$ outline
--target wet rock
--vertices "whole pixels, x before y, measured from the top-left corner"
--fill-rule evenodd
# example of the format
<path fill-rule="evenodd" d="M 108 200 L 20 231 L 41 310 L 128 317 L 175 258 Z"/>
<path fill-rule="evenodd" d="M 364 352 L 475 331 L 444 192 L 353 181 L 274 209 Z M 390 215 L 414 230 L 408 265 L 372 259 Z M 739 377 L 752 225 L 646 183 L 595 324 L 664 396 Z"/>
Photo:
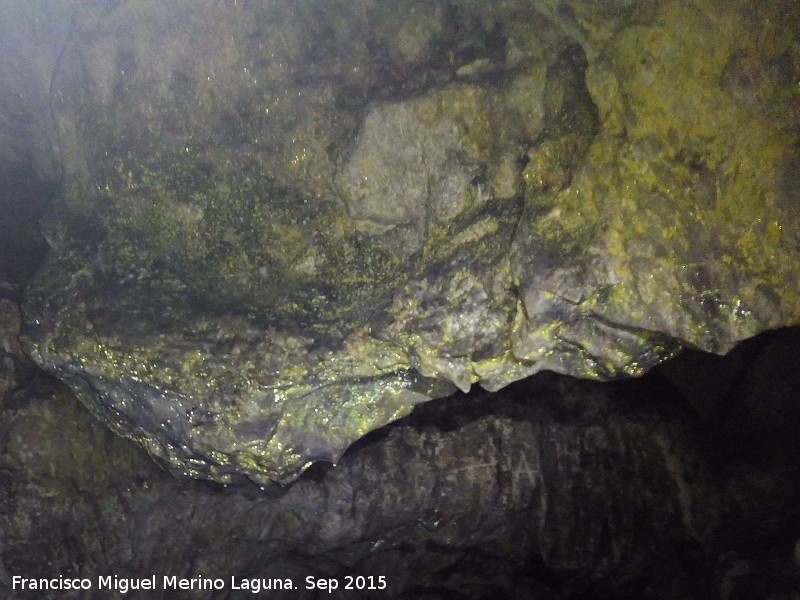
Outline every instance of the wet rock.
<path fill-rule="evenodd" d="M 569 3 L 560 7 L 517 1 L 489 7 L 481 3 L 339 3 L 329 12 L 320 4 L 275 1 L 265 4 L 180 2 L 169 13 L 157 2 L 74 5 L 68 34 L 49 70 L 48 101 L 62 162 L 65 198 L 53 206 L 45 227 L 52 254 L 27 291 L 24 348 L 39 365 L 68 384 L 88 408 L 114 431 L 136 441 L 178 473 L 227 483 L 241 473 L 260 483 L 291 480 L 316 460 L 336 461 L 353 441 L 427 401 L 476 384 L 495 390 L 544 369 L 599 379 L 642 374 L 684 346 L 722 352 L 760 331 L 799 322 L 796 186 L 792 186 L 797 132 L 796 58 L 790 47 L 796 8 L 772 1 L 753 11 L 742 3 Z"/>
<path fill-rule="evenodd" d="M 0 468 L 0 530 L 3 539 L 1 580 L 8 598 L 63 598 L 77 595 L 12 592 L 8 587 L 11 576 L 52 577 L 54 573 L 97 580 L 98 575 L 223 578 L 226 598 L 247 598 L 252 593 L 231 591 L 230 578 L 291 578 L 300 589 L 273 597 L 313 598 L 317 592 L 303 589 L 306 577 L 385 576 L 389 585 L 380 595 L 391 598 L 512 596 L 522 598 L 557 598 L 580 593 L 587 597 L 705 598 L 710 588 L 721 597 L 740 597 L 750 589 L 787 598 L 798 569 L 792 563 L 797 530 L 798 463 L 778 460 L 779 445 L 749 454 L 721 428 L 702 429 L 677 389 L 656 373 L 634 382 L 598 383 L 550 374 L 536 375 L 497 393 L 472 393 L 420 405 L 411 415 L 360 440 L 335 464 L 317 463 L 292 484 L 257 486 L 243 477 L 226 486 L 200 481 L 177 480 L 156 466 L 140 448 L 103 428 L 57 381 L 42 381 L 2 414 Z M 745 379 L 758 379 L 777 348 L 796 349 L 797 331 L 748 350 L 762 361 L 749 362 Z M 760 396 L 768 404 L 792 410 L 792 395 L 778 385 Z M 731 402 L 730 420 L 765 418 L 758 407 Z M 206 590 L 191 597 L 216 598 L 220 593 Z M 129 598 L 147 598 L 149 593 L 131 592 Z M 783 440 L 797 444 L 796 430 Z"/>

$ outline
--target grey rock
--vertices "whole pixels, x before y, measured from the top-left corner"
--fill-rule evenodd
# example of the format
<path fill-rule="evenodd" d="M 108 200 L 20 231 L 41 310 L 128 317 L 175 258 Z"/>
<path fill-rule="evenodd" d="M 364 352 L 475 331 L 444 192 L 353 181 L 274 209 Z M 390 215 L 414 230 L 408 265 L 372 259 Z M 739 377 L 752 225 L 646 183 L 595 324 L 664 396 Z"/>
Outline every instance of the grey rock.
<path fill-rule="evenodd" d="M 641 374 L 686 346 L 724 353 L 745 337 L 799 321 L 796 164 L 797 68 L 774 24 L 798 24 L 794 7 L 771 1 L 752 14 L 737 4 L 575 2 L 433 3 L 338 3 L 328 11 L 319 3 L 274 1 L 266 3 L 177 2 L 168 14 L 158 2 L 123 2 L 100 5 L 51 2 L 48 13 L 12 2 L 8 13 L 21 18 L 8 39 L 24 37 L 36 23 L 62 35 L 1 67 L 0 80 L 16 85 L 31 60 L 31 126 L 64 167 L 51 169 L 39 140 L 29 148 L 43 177 L 60 177 L 66 195 L 51 207 L 44 227 L 53 251 L 26 293 L 24 349 L 36 363 L 68 384 L 92 413 L 121 435 L 134 440 L 176 472 L 226 483 L 241 473 L 260 483 L 290 481 L 317 459 L 337 460 L 351 443 L 423 402 L 477 384 L 493 391 L 544 369 L 600 380 Z M 2 125 L 0 137 L 19 140 L 19 135 Z"/>

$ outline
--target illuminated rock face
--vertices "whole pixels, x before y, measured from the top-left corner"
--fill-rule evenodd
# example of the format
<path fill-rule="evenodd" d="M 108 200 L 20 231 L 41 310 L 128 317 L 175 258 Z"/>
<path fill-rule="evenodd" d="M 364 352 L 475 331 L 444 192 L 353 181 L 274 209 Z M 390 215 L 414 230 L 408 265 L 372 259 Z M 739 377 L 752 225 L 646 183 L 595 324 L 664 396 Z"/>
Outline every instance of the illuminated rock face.
<path fill-rule="evenodd" d="M 800 58 L 791 43 L 800 19 L 797 7 L 774 1 L 754 15 L 745 2 L 569 3 L 557 11 L 548 3 L 334 2 L 219 3 L 187 1 L 167 9 L 153 0 L 76 7 L 46 91 L 54 122 L 51 139 L 63 159 L 65 201 L 52 208 L 47 225 L 51 256 L 27 292 L 23 347 L 40 366 L 66 381 L 91 411 L 118 433 L 135 440 L 179 473 L 225 482 L 239 472 L 258 482 L 289 481 L 315 460 L 335 461 L 353 441 L 426 401 L 478 383 L 491 391 L 545 368 L 592 379 L 639 375 L 686 345 L 719 353 L 764 329 L 800 322 L 800 255 L 796 144 L 800 115 Z"/>

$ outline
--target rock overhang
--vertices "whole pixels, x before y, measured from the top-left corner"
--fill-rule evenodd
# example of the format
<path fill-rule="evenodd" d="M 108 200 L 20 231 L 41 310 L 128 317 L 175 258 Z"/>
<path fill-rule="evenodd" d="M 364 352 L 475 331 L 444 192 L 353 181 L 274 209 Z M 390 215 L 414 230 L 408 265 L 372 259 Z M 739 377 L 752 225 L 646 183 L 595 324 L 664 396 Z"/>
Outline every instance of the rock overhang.
<path fill-rule="evenodd" d="M 257 481 L 289 481 L 314 460 L 336 461 L 353 440 L 408 412 L 418 403 L 478 384 L 493 390 L 543 369 L 602 379 L 640 374 L 686 345 L 721 353 L 756 332 L 798 321 L 797 194 L 785 184 L 795 154 L 798 94 L 785 70 L 799 72 L 772 20 L 783 9 L 776 3 L 754 22 L 738 2 L 719 6 L 600 7 L 578 1 L 559 14 L 527 1 L 486 9 L 464 1 L 408 21 L 413 2 L 391 11 L 377 2 L 362 2 L 363 14 L 330 14 L 275 1 L 272 14 L 255 7 L 209 8 L 214 18 L 188 3 L 171 19 L 150 2 L 128 2 L 110 11 L 81 7 L 53 78 L 51 102 L 64 155 L 66 197 L 51 210 L 46 228 L 55 248 L 27 293 L 24 345 L 36 363 L 65 380 L 92 412 L 119 434 L 134 439 L 180 474 L 223 481 L 240 472 Z M 340 50 L 322 59 L 308 48 L 313 38 Z M 445 21 L 463 19 L 461 34 Z M 747 19 L 747 34 L 731 36 Z M 170 28 L 181 36 L 155 35 Z"/>

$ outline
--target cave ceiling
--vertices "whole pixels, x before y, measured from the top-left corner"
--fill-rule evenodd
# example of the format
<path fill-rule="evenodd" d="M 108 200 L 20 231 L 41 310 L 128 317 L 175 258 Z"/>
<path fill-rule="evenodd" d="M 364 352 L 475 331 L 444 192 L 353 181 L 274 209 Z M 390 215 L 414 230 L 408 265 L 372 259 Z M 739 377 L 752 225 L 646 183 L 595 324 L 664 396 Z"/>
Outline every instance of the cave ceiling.
<path fill-rule="evenodd" d="M 721 354 L 760 331 L 800 323 L 800 237 L 798 133 L 800 129 L 800 9 L 792 3 L 764 2 L 756 14 L 748 2 L 444 1 L 272 2 L 138 1 L 78 3 L 54 1 L 21 5 L 32 31 L 3 31 L 12 53 L 0 71 L 0 82 L 16 93 L 3 96 L 3 161 L 27 161 L 43 180 L 58 181 L 62 194 L 48 209 L 43 227 L 51 252 L 25 291 L 21 346 L 35 363 L 67 384 L 87 408 L 113 431 L 136 442 L 176 473 L 225 483 L 240 474 L 260 483 L 290 481 L 316 460 L 335 462 L 356 439 L 409 413 L 415 405 L 478 385 L 492 391 L 543 370 L 602 380 L 639 375 L 687 347 Z"/>

